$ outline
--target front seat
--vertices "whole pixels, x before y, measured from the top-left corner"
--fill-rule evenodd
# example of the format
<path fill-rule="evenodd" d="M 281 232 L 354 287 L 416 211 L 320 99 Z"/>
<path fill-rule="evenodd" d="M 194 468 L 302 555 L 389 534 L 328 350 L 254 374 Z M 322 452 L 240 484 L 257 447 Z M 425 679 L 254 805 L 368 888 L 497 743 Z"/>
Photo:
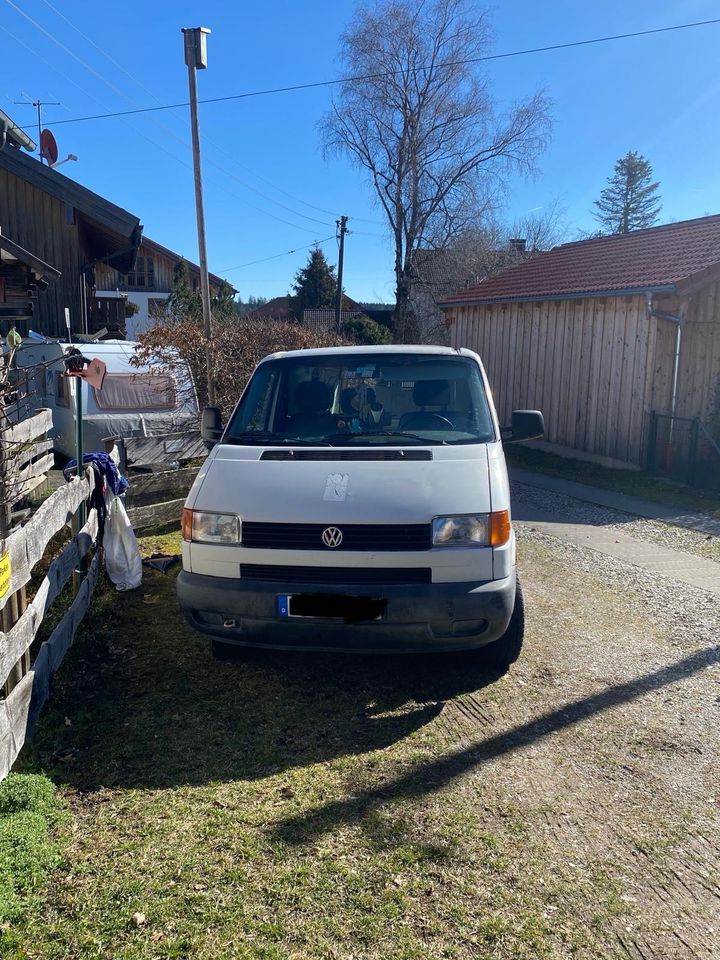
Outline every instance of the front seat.
<path fill-rule="evenodd" d="M 333 390 L 330 385 L 319 380 L 308 380 L 298 384 L 293 394 L 294 404 L 297 412 L 290 417 L 291 428 L 296 431 L 304 431 L 312 433 L 318 433 L 336 429 L 335 417 L 329 412 L 333 397 Z"/>
<path fill-rule="evenodd" d="M 399 429 L 433 429 L 433 424 L 436 428 L 441 425 L 439 418 L 447 419 L 446 411 L 451 398 L 450 384 L 448 380 L 419 380 L 414 383 L 413 390 L 413 401 L 420 409 L 402 414 L 399 423 Z M 431 410 L 426 409 L 429 407 L 436 408 Z"/>

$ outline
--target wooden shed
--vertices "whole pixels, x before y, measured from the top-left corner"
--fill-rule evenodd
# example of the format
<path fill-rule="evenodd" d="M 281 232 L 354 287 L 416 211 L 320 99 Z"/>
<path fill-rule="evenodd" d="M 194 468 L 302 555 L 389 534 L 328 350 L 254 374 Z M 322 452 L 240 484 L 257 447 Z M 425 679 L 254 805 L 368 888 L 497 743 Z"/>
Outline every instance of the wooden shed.
<path fill-rule="evenodd" d="M 0 150 L 0 231 L 37 258 L 59 271 L 60 277 L 37 299 L 32 316 L 17 323 L 18 330 L 25 335 L 29 327 L 51 337 L 65 336 L 64 308 L 69 307 L 72 327 L 76 331 L 86 331 L 96 303 L 95 274 L 98 264 L 106 263 L 125 273 L 133 269 L 142 231 L 138 218 L 25 153 L 9 139 Z"/>
<path fill-rule="evenodd" d="M 578 451 L 590 456 L 638 466 L 645 463 L 657 415 L 692 420 L 705 431 L 720 392 L 720 214 L 629 233 L 564 244 L 450 297 L 444 303 L 452 344 L 478 351 L 488 372 L 501 420 L 507 421 L 513 408 L 540 408 L 546 416 L 546 441 L 559 452 Z"/>

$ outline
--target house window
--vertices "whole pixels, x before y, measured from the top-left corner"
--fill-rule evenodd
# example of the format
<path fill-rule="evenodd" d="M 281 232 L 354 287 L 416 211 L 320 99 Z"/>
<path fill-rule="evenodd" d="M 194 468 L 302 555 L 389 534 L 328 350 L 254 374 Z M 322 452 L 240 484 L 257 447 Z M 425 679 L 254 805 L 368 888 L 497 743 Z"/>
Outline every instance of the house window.
<path fill-rule="evenodd" d="M 155 289 L 154 262 L 153 257 L 145 256 L 137 256 L 135 265 L 133 270 L 128 273 L 127 278 L 127 286 L 146 289 Z"/>
<path fill-rule="evenodd" d="M 107 374 L 104 379 L 102 389 L 93 391 L 95 401 L 99 410 L 142 410 L 146 411 L 175 409 L 177 402 L 177 394 L 173 378 L 167 374 L 152 373 L 148 374 Z"/>

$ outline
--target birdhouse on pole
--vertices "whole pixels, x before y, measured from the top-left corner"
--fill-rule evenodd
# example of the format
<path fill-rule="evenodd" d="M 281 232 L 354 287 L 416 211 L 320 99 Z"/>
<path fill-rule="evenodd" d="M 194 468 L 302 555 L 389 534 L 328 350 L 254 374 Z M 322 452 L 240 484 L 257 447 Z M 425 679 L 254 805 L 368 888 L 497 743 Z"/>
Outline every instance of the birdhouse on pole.
<path fill-rule="evenodd" d="M 187 66 L 199 69 L 203 69 L 207 68 L 207 35 L 212 32 L 209 28 L 201 27 L 196 28 L 181 28 L 184 35 L 184 42 L 185 62 Z"/>

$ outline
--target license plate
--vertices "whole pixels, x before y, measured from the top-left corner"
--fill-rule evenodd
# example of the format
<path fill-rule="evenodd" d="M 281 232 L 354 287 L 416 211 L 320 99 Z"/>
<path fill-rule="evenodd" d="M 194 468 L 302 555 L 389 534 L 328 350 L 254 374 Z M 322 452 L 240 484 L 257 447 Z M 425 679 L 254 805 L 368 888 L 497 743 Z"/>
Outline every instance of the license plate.
<path fill-rule="evenodd" d="M 384 599 L 380 598 L 319 594 L 300 594 L 296 595 L 276 595 L 276 615 L 280 618 L 303 618 L 332 620 L 348 622 L 361 622 L 382 619 L 386 603 Z"/>

